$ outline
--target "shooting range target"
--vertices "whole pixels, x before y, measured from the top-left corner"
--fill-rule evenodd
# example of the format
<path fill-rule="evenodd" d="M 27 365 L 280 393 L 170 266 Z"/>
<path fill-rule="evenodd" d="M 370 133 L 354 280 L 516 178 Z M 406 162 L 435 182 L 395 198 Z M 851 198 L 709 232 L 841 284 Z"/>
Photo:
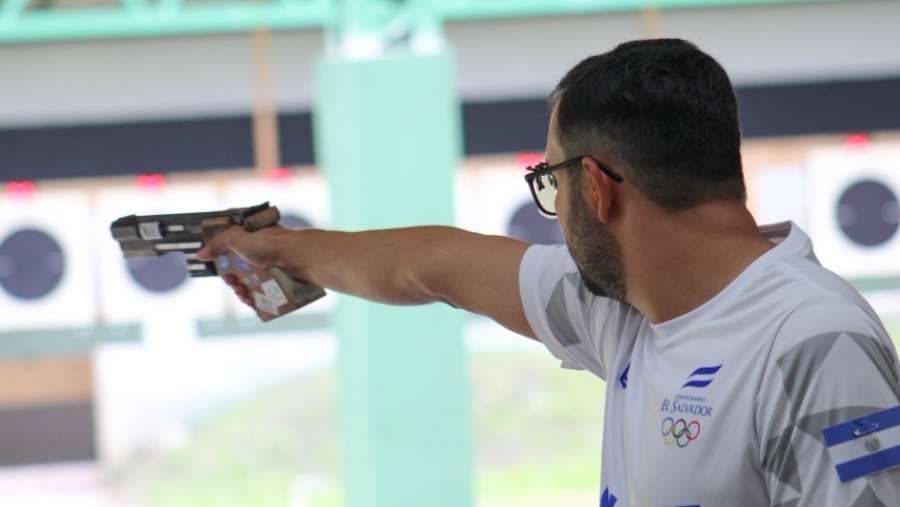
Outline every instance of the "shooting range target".
<path fill-rule="evenodd" d="M 224 189 L 225 207 L 246 207 L 267 202 L 277 207 L 281 215 L 280 225 L 291 229 L 313 228 L 328 228 L 330 224 L 330 197 L 329 188 L 325 179 L 320 173 L 310 170 L 275 169 L 260 177 L 235 180 L 229 182 Z M 304 312 L 326 311 L 333 307 L 335 297 L 325 297 L 299 311 Z M 255 315 L 253 311 L 236 298 L 229 298 L 229 306 L 233 314 L 241 316 Z"/>
<path fill-rule="evenodd" d="M 808 157 L 809 205 L 810 234 L 813 240 L 817 256 L 824 266 L 850 279 L 874 279 L 900 276 L 900 145 L 864 145 L 816 149 Z"/>
<path fill-rule="evenodd" d="M 5 330 L 93 326 L 96 313 L 96 287 L 93 281 L 93 253 L 91 247 L 91 217 L 88 199 L 81 192 L 36 190 L 26 194 L 0 195 L 0 264 L 0 329 Z"/>
<path fill-rule="evenodd" d="M 808 187 L 806 169 L 800 161 L 787 163 L 766 164 L 747 172 L 748 196 L 748 206 L 759 224 L 771 224 L 791 220 L 805 231 L 809 231 L 807 216 L 808 212 Z"/>
<path fill-rule="evenodd" d="M 140 322 L 153 316 L 165 315 L 216 318 L 225 314 L 225 297 L 228 292 L 223 282 L 216 277 L 190 279 L 183 253 L 171 252 L 159 257 L 125 259 L 118 243 L 112 238 L 109 227 L 114 220 L 127 215 L 147 215 L 218 211 L 224 209 L 215 186 L 208 184 L 165 184 L 151 187 L 121 187 L 104 190 L 98 195 L 97 216 L 101 265 L 100 271 L 101 315 L 107 323 L 129 323 Z"/>
<path fill-rule="evenodd" d="M 525 172 L 523 163 L 510 156 L 501 161 L 493 160 L 488 163 L 474 163 L 467 166 L 472 187 L 471 195 L 473 212 L 476 219 L 475 230 L 482 233 L 511 236 L 531 243 L 542 244 L 560 244 L 564 242 L 561 230 L 557 221 L 542 216 L 535 205 L 527 183 L 524 179 Z"/>

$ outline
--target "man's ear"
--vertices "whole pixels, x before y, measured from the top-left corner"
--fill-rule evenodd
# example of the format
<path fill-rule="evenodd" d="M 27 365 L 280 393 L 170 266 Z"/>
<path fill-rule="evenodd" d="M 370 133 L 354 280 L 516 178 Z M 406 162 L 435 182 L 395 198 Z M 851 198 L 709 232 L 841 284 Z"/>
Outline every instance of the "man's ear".
<path fill-rule="evenodd" d="M 594 159 L 590 157 L 585 157 L 582 163 L 583 167 L 589 175 L 590 187 L 595 212 L 601 223 L 607 224 L 609 216 L 616 194 L 614 188 L 616 184 L 608 175 L 601 170 Z"/>

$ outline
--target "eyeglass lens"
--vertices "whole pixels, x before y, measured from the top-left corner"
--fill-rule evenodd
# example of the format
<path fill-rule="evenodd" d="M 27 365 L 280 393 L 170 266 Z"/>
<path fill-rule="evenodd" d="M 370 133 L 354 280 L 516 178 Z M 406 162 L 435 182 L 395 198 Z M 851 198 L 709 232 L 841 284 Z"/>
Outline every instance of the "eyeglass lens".
<path fill-rule="evenodd" d="M 535 189 L 535 193 L 542 209 L 546 212 L 553 214 L 556 212 L 555 203 L 557 191 L 557 182 L 554 175 L 551 173 L 538 176 L 533 183 Z"/>

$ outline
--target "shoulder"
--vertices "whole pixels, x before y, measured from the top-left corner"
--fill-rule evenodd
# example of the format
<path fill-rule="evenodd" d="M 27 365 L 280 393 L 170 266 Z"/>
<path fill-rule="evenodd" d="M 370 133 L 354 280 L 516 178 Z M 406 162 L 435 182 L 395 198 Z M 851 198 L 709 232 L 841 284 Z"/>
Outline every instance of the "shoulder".
<path fill-rule="evenodd" d="M 879 317 L 860 293 L 844 279 L 821 266 L 813 255 L 808 237 L 794 225 L 787 241 L 792 254 L 782 256 L 772 267 L 772 283 L 783 289 L 780 297 L 784 297 L 785 312 L 773 344 L 772 355 L 782 371 L 800 368 L 820 367 L 842 378 L 842 384 L 852 384 L 845 374 L 849 371 L 878 373 L 888 376 L 892 385 L 897 383 L 897 358 L 894 345 Z"/>
<path fill-rule="evenodd" d="M 813 284 L 804 289 L 809 293 L 798 300 L 782 321 L 775 339 L 773 352 L 780 362 L 788 361 L 792 357 L 800 359 L 805 356 L 823 354 L 837 343 L 845 342 L 854 343 L 867 350 L 876 349 L 889 356 L 895 356 L 891 339 L 878 316 L 859 294 L 851 289 L 835 291 L 821 285 Z"/>
<path fill-rule="evenodd" d="M 549 246 L 545 245 L 533 245 L 526 252 L 522 260 L 519 276 L 519 284 L 525 311 L 546 311 L 567 308 L 574 311 L 578 307 L 590 306 L 592 299 L 581 281 L 581 275 L 566 247 L 562 245 Z"/>
<path fill-rule="evenodd" d="M 830 374 L 831 378 L 841 378 L 841 383 L 848 383 L 847 372 L 853 370 L 855 375 L 871 375 L 884 376 L 894 385 L 898 380 L 896 352 L 892 341 L 877 314 L 857 291 L 844 280 L 815 263 L 798 262 L 788 266 L 792 271 L 784 278 L 791 287 L 785 292 L 789 294 L 784 313 L 772 345 L 771 358 L 786 380 L 809 376 L 820 369 Z"/>
<path fill-rule="evenodd" d="M 769 408 L 780 407 L 790 420 L 805 427 L 808 433 L 818 437 L 825 426 L 836 423 L 848 415 L 857 415 L 897 405 L 900 401 L 900 369 L 894 344 L 879 320 L 867 305 L 861 305 L 853 298 L 832 294 L 810 296 L 784 319 L 772 344 L 761 396 L 781 401 Z M 785 416 L 770 412 L 771 417 L 781 419 Z"/>
<path fill-rule="evenodd" d="M 529 248 L 522 261 L 519 280 L 520 294 L 526 317 L 536 336 L 557 357 L 562 360 L 564 367 L 590 370 L 605 378 L 606 362 L 616 355 L 614 350 L 636 332 L 645 319 L 631 306 L 609 298 L 594 295 L 586 288 L 579 270 L 564 245 L 554 246 L 535 245 Z"/>
<path fill-rule="evenodd" d="M 780 355 L 797 346 L 811 346 L 807 342 L 810 338 L 839 333 L 863 334 L 891 344 L 886 332 L 878 316 L 859 292 L 843 278 L 821 266 L 812 251 L 812 246 L 806 234 L 795 226 L 791 226 L 787 237 L 776 248 L 768 262 L 764 263 L 757 277 L 746 295 L 757 303 L 750 305 L 765 313 L 756 316 L 760 318 L 776 318 L 777 324 L 773 354 Z"/>

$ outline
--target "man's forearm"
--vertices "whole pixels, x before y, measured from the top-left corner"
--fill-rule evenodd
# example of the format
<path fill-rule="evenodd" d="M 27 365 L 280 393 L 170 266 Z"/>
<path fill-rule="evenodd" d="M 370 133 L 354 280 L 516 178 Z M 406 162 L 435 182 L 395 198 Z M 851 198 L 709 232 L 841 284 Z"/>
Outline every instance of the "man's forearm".
<path fill-rule="evenodd" d="M 445 299 L 438 291 L 439 287 L 430 286 L 429 281 L 438 279 L 431 271 L 445 269 L 442 250 L 471 233 L 448 227 L 430 226 L 358 232 L 339 232 L 308 229 L 284 235 L 279 243 L 277 264 L 297 278 L 341 292 L 380 302 L 401 305 L 424 304 Z"/>

